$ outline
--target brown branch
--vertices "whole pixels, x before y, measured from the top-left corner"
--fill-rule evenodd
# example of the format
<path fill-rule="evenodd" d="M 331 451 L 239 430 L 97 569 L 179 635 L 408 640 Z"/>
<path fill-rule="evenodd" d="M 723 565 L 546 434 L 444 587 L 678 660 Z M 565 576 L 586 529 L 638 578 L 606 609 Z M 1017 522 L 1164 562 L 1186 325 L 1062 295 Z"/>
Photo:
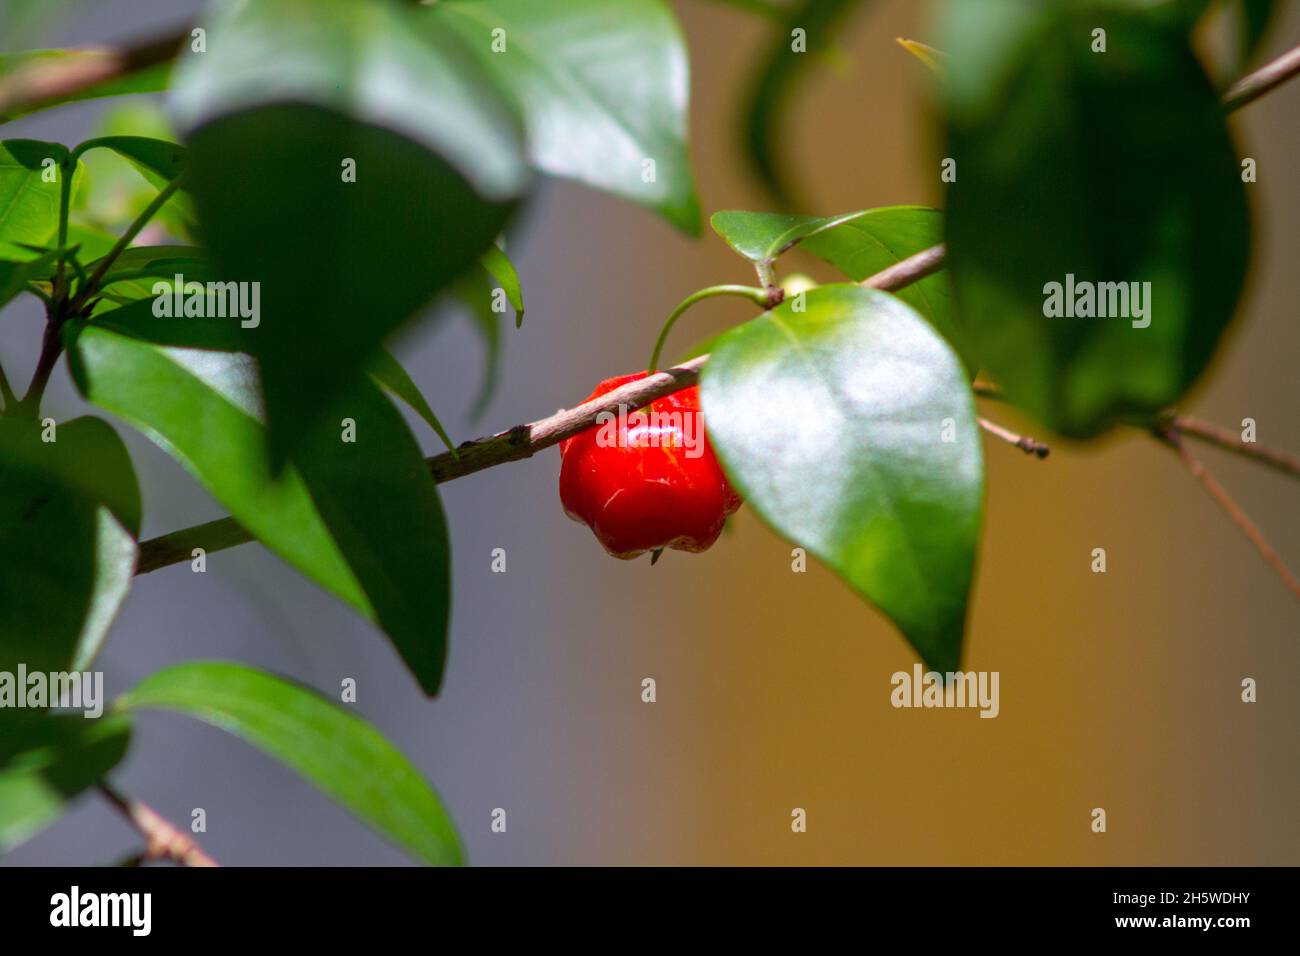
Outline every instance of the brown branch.
<path fill-rule="evenodd" d="M 1300 46 L 1297 46 L 1237 81 L 1226 93 L 1223 100 L 1225 110 L 1231 112 L 1248 104 L 1300 73 Z"/>
<path fill-rule="evenodd" d="M 1240 529 L 1297 598 L 1300 598 L 1300 582 L 1276 553 L 1262 533 L 1195 456 L 1188 451 L 1178 431 L 1174 427 L 1156 428 L 1154 434 L 1177 452 L 1185 465 Z"/>
<path fill-rule="evenodd" d="M 124 797 L 106 783 L 99 783 L 98 790 L 146 839 L 145 853 L 132 858 L 133 865 L 146 860 L 166 860 L 183 866 L 198 867 L 215 867 L 220 865 L 204 852 L 194 840 L 141 801 Z"/>
<path fill-rule="evenodd" d="M 1262 463 L 1292 477 L 1300 478 L 1300 460 L 1284 453 L 1256 443 L 1243 441 L 1239 435 L 1230 430 L 1190 416 L 1174 414 L 1166 425 L 1180 434 L 1189 436 L 1220 448 Z"/>
<path fill-rule="evenodd" d="M 986 431 L 1005 442 L 1019 448 L 1027 454 L 1033 454 L 1042 459 L 1048 457 L 1050 450 L 1049 446 L 1030 437 L 1023 437 L 995 423 L 978 416 L 975 421 Z"/>
<path fill-rule="evenodd" d="M 191 33 L 187 29 L 123 48 L 87 48 L 71 51 L 75 55 L 50 59 L 36 57 L 18 66 L 6 76 L 0 78 L 0 118 L 40 108 L 42 104 L 66 99 L 89 91 L 98 86 L 173 59 Z"/>
<path fill-rule="evenodd" d="M 706 354 L 630 383 L 572 409 L 562 409 L 551 416 L 458 446 L 455 457 L 449 452 L 426 459 L 435 483 L 443 483 L 501 464 L 522 460 L 592 427 L 602 413 L 618 413 L 620 407 L 630 412 L 698 382 L 700 370 L 710 357 Z M 194 547 L 211 553 L 254 540 L 252 535 L 229 517 L 140 542 L 136 574 L 144 574 L 191 558 Z M 865 280 L 861 285 L 892 292 L 933 273 L 943 265 L 944 247 L 939 244 L 914 255 Z"/>

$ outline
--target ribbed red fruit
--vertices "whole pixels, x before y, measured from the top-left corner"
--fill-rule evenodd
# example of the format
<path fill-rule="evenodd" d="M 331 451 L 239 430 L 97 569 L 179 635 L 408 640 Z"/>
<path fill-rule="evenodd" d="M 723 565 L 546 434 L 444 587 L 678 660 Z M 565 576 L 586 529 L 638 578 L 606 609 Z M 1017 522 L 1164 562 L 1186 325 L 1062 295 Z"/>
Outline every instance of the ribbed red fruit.
<path fill-rule="evenodd" d="M 656 400 L 644 410 L 621 414 L 561 443 L 560 498 L 567 515 L 589 526 L 604 548 L 613 556 L 628 560 L 648 551 L 669 548 L 692 552 L 703 552 L 717 540 L 728 516 L 736 511 L 742 500 L 729 484 L 705 435 L 697 385 Z M 605 379 L 584 402 L 649 374 L 642 372 Z"/>

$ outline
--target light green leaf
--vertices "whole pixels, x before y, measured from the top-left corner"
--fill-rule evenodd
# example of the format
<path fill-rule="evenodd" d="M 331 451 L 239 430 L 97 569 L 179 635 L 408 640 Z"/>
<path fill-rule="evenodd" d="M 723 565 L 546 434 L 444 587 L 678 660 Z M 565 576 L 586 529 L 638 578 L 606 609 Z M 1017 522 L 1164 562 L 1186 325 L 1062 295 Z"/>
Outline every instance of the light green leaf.
<path fill-rule="evenodd" d="M 451 28 L 522 105 L 527 126 L 529 156 L 536 167 L 549 174 L 578 181 L 652 207 L 677 227 L 695 235 L 699 230 L 699 208 L 687 147 L 688 129 L 689 69 L 684 39 L 672 13 L 661 0 L 567 0 L 563 3 L 537 3 L 529 0 L 438 3 L 425 13 L 432 30 Z M 652 178 L 646 161 L 654 161 Z"/>
<path fill-rule="evenodd" d="M 21 245 L 52 247 L 57 237 L 59 217 L 61 164 L 68 159 L 68 150 L 60 144 L 33 140 L 8 140 L 0 142 L 0 259 L 23 261 L 32 259 L 32 252 Z M 79 178 L 79 167 L 71 186 L 74 192 Z"/>
<path fill-rule="evenodd" d="M 715 345 L 701 378 L 702 406 L 711 443 L 745 500 L 776 530 L 818 557 L 892 620 L 928 665 L 943 672 L 958 665 L 982 514 L 984 465 L 970 391 L 953 351 L 914 310 L 894 296 L 852 285 L 828 285 L 807 291 L 803 313 L 788 302 L 727 333 Z"/>
<path fill-rule="evenodd" d="M 127 717 L 111 716 L 90 720 L 80 717 L 42 717 L 37 720 L 19 719 L 8 712 L 3 715 L 4 733 L 0 734 L 0 855 L 13 849 L 62 816 L 70 800 L 99 781 L 124 757 L 130 738 L 131 724 Z"/>
<path fill-rule="evenodd" d="M 153 674 L 118 701 L 127 713 L 144 709 L 167 709 L 192 716 L 234 734 L 290 767 L 388 839 L 420 859 L 435 865 L 462 865 L 465 856 L 453 824 L 439 797 L 409 760 L 369 724 L 311 690 L 254 669 L 230 663 L 208 662 L 178 665 Z"/>
<path fill-rule="evenodd" d="M 242 332 L 233 319 L 154 319 L 146 301 L 67 327 L 71 371 L 83 396 L 136 426 L 182 464 L 255 537 L 290 564 L 379 624 L 427 693 L 437 691 L 445 660 L 450 584 L 447 533 L 436 491 L 417 445 L 398 412 L 367 379 L 359 379 L 339 391 L 321 426 L 305 436 L 299 463 L 274 477 L 265 449 L 261 399 L 251 359 L 244 355 L 155 344 L 128 336 L 158 329 L 185 346 L 225 348 Z M 354 421 L 356 442 L 341 441 L 343 418 Z"/>
<path fill-rule="evenodd" d="M 381 349 L 371 360 L 367 369 L 372 378 L 408 405 L 431 427 L 451 452 L 455 455 L 455 446 L 421 392 L 404 368 L 387 349 Z"/>
<path fill-rule="evenodd" d="M 1080 438 L 1094 437 L 1119 421 L 1145 418 L 1179 399 L 1205 368 L 1234 312 L 1245 274 L 1250 235 L 1244 187 L 1218 97 L 1190 49 L 1184 27 L 1102 3 L 1024 4 L 1008 0 L 953 0 L 945 7 L 949 76 L 949 151 L 958 172 L 948 198 L 948 261 L 960 334 L 1013 400 L 1059 433 Z M 1076 281 L 1106 299 L 1108 317 L 1097 315 L 1096 295 L 1081 317 L 1065 289 Z M 1091 52 L 1091 30 L 1107 30 L 1106 54 Z"/>
<path fill-rule="evenodd" d="M 492 81 L 449 31 L 424 29 L 423 12 L 380 0 L 261 0 L 257 3 L 221 3 L 208 31 L 208 53 L 183 56 L 177 68 L 171 104 L 189 147 L 191 188 L 217 278 L 260 283 L 262 325 L 249 344 L 258 361 L 266 398 L 273 461 L 280 466 L 320 418 L 323 410 L 390 333 L 469 267 L 497 236 L 529 179 L 517 118 Z"/>
<path fill-rule="evenodd" d="M 503 250 L 494 244 L 480 258 L 480 264 L 502 289 L 515 312 L 515 328 L 521 327 L 525 311 L 520 280 L 513 263 Z"/>
<path fill-rule="evenodd" d="M 0 563 L 0 671 L 13 672 L 20 662 L 30 670 L 55 671 L 78 669 L 95 657 L 132 582 L 140 517 L 140 498 L 129 456 L 114 430 L 101 420 L 85 417 L 55 425 L 8 418 L 0 419 Z"/>

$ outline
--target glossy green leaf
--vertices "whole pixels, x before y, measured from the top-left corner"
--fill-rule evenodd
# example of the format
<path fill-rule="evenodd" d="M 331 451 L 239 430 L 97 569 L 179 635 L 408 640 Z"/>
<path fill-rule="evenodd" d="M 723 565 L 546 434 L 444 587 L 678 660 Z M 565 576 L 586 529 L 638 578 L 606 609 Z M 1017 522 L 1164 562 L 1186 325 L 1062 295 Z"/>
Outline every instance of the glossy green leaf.
<path fill-rule="evenodd" d="M 35 721 L 15 721 L 9 713 L 4 715 L 4 733 L 0 734 L 0 855 L 13 849 L 62 816 L 70 800 L 100 780 L 124 757 L 130 738 L 130 720 L 116 715 L 91 720 L 80 716 L 45 717 Z"/>
<path fill-rule="evenodd" d="M 663 0 L 567 0 L 563 3 L 537 3 L 532 0 L 485 0 L 439 3 L 426 13 L 432 30 L 453 29 L 493 75 L 517 97 L 524 110 L 531 161 L 543 172 L 583 183 L 650 206 L 679 228 L 696 235 L 699 230 L 699 208 L 688 152 L 689 67 L 684 39 L 673 15 Z"/>
<path fill-rule="evenodd" d="M 8 418 L 0 420 L 0 563 L 0 671 L 13 671 L 20 662 L 32 670 L 79 670 L 95 656 L 132 582 L 140 517 L 140 497 L 129 455 L 113 429 L 101 420 L 85 417 L 55 425 Z"/>
<path fill-rule="evenodd" d="M 52 247 L 57 237 L 60 200 L 59 165 L 68 159 L 68 150 L 60 144 L 33 140 L 8 140 L 0 142 L 0 259 L 23 261 L 31 259 L 33 254 L 23 245 Z"/>
<path fill-rule="evenodd" d="M 455 446 L 420 390 L 403 367 L 387 349 L 381 349 L 371 360 L 367 369 L 372 378 L 415 411 L 436 433 L 450 451 L 455 452 Z"/>
<path fill-rule="evenodd" d="M 0 99 L 0 122 L 7 122 L 20 116 L 67 103 L 96 98 L 162 91 L 166 89 L 170 72 L 170 63 L 163 63 L 118 76 L 68 94 L 63 94 L 31 104 L 15 104 Z M 114 54 L 104 51 L 77 49 L 46 49 L 0 54 L 0 78 L 12 80 L 15 75 L 26 76 L 25 85 L 40 80 L 52 70 L 63 72 L 92 66 Z"/>
<path fill-rule="evenodd" d="M 952 0 L 945 9 L 949 74 L 949 153 L 957 162 L 948 202 L 948 261 L 960 333 L 1012 399 L 1058 432 L 1081 438 L 1097 435 L 1118 421 L 1145 418 L 1180 398 L 1204 370 L 1233 314 L 1245 275 L 1249 235 L 1244 186 L 1217 95 L 1189 47 L 1185 29 L 1103 3 L 1025 4 L 1007 0 Z M 1091 30 L 1107 30 L 1107 53 L 1091 52 Z M 1099 317 L 1098 292 L 1104 297 L 1109 317 Z"/>
<path fill-rule="evenodd" d="M 148 300 L 96 317 L 92 324 L 72 323 L 67 334 L 73 378 L 87 399 L 132 423 L 179 461 L 248 531 L 280 557 L 378 623 L 427 693 L 436 692 L 444 666 L 450 588 L 447 531 L 436 491 L 418 447 L 397 410 L 364 377 L 341 389 L 322 424 L 305 436 L 298 464 L 273 476 L 266 452 L 261 399 L 251 358 L 225 351 L 242 331 L 234 320 L 155 318 Z M 343 419 L 354 422 L 355 442 L 344 441 Z M 148 336 L 157 330 L 168 344 L 161 345 L 130 336 Z"/>
<path fill-rule="evenodd" d="M 262 373 L 274 462 L 281 464 L 335 396 L 388 336 L 477 259 L 499 233 L 529 177 L 517 118 L 474 59 L 448 30 L 425 30 L 422 12 L 382 0 L 262 0 L 254 4 L 222 3 L 208 30 L 208 53 L 186 55 L 178 64 L 171 103 L 189 149 L 191 187 L 216 276 L 228 281 L 260 282 L 262 325 L 249 341 Z"/>
<path fill-rule="evenodd" d="M 462 865 L 464 854 L 455 828 L 439 797 L 412 763 L 372 726 L 316 692 L 265 673 L 236 664 L 211 662 L 184 664 L 156 672 L 119 700 L 124 710 L 167 709 L 197 718 L 238 736 L 296 771 L 385 837 L 427 863 L 438 865 Z"/>
<path fill-rule="evenodd" d="M 862 0 L 796 0 L 785 12 L 784 22 L 774 30 L 768 46 L 760 58 L 745 98 L 743 134 L 746 154 L 763 186 L 785 207 L 792 208 L 802 204 L 792 176 L 781 157 L 779 145 L 790 138 L 792 123 L 789 113 L 792 101 L 809 66 L 834 46 L 836 35 L 863 4 Z M 798 39 L 793 32 L 802 31 Z M 802 49 L 795 47 L 802 41 Z"/>
<path fill-rule="evenodd" d="M 515 312 L 515 328 L 521 327 L 525 309 L 523 299 L 521 283 L 513 263 L 504 251 L 494 244 L 480 257 L 480 263 L 505 294 Z"/>
<path fill-rule="evenodd" d="M 971 393 L 955 353 L 912 308 L 891 295 L 851 285 L 828 285 L 807 292 L 802 313 L 789 301 L 726 334 L 716 343 L 701 378 L 702 405 L 711 442 L 745 500 L 777 531 L 809 550 L 879 608 L 897 625 L 926 663 L 939 671 L 955 670 L 959 660 L 983 503 L 983 463 Z"/>

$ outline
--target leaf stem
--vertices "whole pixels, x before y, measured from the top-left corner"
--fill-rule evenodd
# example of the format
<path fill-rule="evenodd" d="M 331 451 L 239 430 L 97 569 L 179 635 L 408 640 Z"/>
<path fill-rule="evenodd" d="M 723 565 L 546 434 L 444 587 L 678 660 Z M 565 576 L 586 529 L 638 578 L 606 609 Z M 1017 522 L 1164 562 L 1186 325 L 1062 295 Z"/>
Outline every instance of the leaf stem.
<path fill-rule="evenodd" d="M 673 309 L 661 330 L 652 352 L 647 371 L 651 373 L 656 371 L 662 351 L 667 339 L 678 319 L 693 305 L 708 298 L 723 296 L 737 296 L 747 298 L 765 308 L 772 308 L 783 299 L 784 295 L 780 289 L 769 289 L 738 285 L 717 285 L 700 290 L 687 297 Z"/>
<path fill-rule="evenodd" d="M 1230 430 L 1187 415 L 1173 415 L 1168 422 L 1168 427 L 1180 435 L 1186 435 L 1228 451 L 1262 463 L 1291 477 L 1300 479 L 1300 460 L 1284 453 L 1253 442 L 1246 442 Z"/>
<path fill-rule="evenodd" d="M 99 264 L 94 273 L 79 288 L 69 307 L 69 314 L 76 314 L 96 291 L 104 275 L 116 260 L 167 201 L 182 185 L 184 178 L 183 172 L 168 183 L 154 198 L 129 226 L 106 255 L 99 260 Z"/>

